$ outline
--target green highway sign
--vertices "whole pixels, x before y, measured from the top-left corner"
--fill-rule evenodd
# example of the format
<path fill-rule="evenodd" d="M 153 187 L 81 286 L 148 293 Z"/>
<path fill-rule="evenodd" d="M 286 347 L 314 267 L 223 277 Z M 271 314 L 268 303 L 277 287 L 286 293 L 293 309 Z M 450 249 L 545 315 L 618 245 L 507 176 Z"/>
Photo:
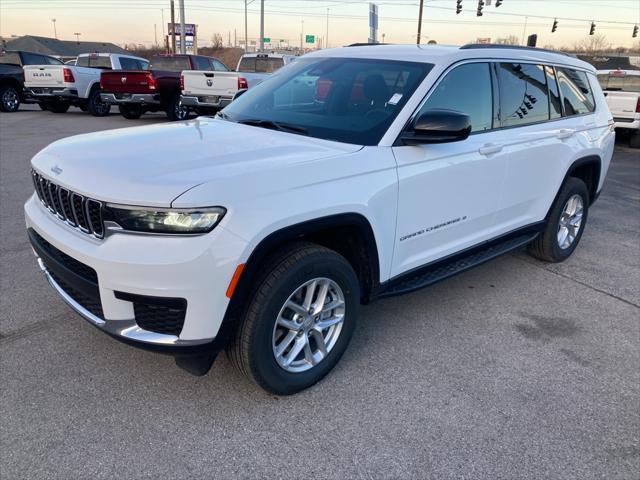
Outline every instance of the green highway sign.
<path fill-rule="evenodd" d="M 263 40 L 264 43 L 269 43 L 271 42 L 271 38 L 267 37 L 264 37 Z"/>
<path fill-rule="evenodd" d="M 305 38 L 305 43 L 315 43 L 315 35 L 306 35 Z"/>

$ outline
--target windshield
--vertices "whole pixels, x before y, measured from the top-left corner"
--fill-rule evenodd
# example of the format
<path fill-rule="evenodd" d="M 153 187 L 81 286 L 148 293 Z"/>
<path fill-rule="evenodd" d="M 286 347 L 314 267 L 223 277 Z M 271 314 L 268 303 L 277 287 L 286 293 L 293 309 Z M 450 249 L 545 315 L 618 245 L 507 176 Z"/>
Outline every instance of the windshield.
<path fill-rule="evenodd" d="M 597 75 L 598 80 L 603 90 L 616 91 L 640 92 L 640 75 L 628 75 L 620 73 L 613 73 L 609 74 L 601 74 Z"/>
<path fill-rule="evenodd" d="M 191 70 L 190 62 L 188 57 L 184 56 L 170 57 L 166 57 L 159 56 L 151 58 L 151 62 L 148 67 L 149 70 L 160 70 L 169 71 L 180 72 L 184 70 Z"/>
<path fill-rule="evenodd" d="M 284 64 L 283 58 L 262 57 L 258 56 L 259 57 L 243 57 L 240 62 L 238 69 L 239 72 L 254 73 L 271 73 L 281 68 Z"/>
<path fill-rule="evenodd" d="M 380 140 L 396 116 L 432 67 L 432 64 L 370 59 L 324 58 L 307 58 L 295 62 L 247 92 L 224 109 L 222 117 L 232 121 L 260 126 L 279 124 L 313 137 L 361 145 L 376 145 Z"/>

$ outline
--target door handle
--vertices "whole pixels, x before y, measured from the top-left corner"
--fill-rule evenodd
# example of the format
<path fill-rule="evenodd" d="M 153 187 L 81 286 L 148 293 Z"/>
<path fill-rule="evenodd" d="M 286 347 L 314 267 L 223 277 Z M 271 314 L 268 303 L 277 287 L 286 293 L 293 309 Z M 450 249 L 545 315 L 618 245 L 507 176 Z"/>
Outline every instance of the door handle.
<path fill-rule="evenodd" d="M 497 153 L 501 151 L 503 147 L 502 145 L 492 144 L 493 143 L 488 143 L 479 148 L 479 153 L 483 155 L 489 155 L 495 153 Z"/>
<path fill-rule="evenodd" d="M 562 129 L 557 132 L 556 137 L 560 139 L 563 139 L 571 137 L 575 132 L 575 130 L 571 129 Z"/>

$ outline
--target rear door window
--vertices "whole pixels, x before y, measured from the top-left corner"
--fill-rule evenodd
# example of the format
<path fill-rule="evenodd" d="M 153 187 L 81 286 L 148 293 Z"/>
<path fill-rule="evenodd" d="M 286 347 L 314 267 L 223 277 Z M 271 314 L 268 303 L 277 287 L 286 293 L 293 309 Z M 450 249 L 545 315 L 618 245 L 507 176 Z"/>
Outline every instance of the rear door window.
<path fill-rule="evenodd" d="M 212 70 L 212 67 L 209 59 L 205 57 L 204 57 L 196 56 L 198 57 L 194 57 L 195 63 L 195 68 L 198 70 Z"/>
<path fill-rule="evenodd" d="M 595 101 L 585 72 L 568 68 L 560 67 L 556 71 L 563 102 L 565 114 L 567 116 L 589 113 L 595 111 Z"/>
<path fill-rule="evenodd" d="M 142 70 L 146 69 L 147 62 L 144 63 L 137 59 L 125 57 L 120 57 L 120 63 L 121 69 L 126 70 Z"/>
<path fill-rule="evenodd" d="M 421 108 L 420 113 L 433 109 L 444 109 L 457 111 L 469 115 L 473 132 L 487 131 L 492 128 L 493 101 L 491 75 L 488 63 L 467 63 L 454 68 L 438 83 Z"/>
<path fill-rule="evenodd" d="M 212 59 L 211 62 L 214 70 L 217 71 L 229 71 L 229 69 L 221 62 L 215 59 Z"/>
<path fill-rule="evenodd" d="M 497 72 L 500 95 L 500 111 L 499 118 L 501 127 L 507 127 L 541 122 L 549 119 L 549 102 L 547 88 L 546 76 L 542 65 L 522 63 L 497 63 Z"/>

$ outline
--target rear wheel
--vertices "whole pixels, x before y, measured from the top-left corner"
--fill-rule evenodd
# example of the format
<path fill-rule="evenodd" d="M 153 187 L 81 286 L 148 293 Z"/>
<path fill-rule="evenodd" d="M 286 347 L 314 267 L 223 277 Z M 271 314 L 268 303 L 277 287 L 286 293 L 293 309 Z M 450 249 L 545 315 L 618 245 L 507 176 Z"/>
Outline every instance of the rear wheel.
<path fill-rule="evenodd" d="M 87 103 L 87 108 L 90 114 L 97 117 L 103 117 L 108 115 L 111 109 L 111 105 L 106 103 L 101 100 L 100 95 L 100 89 L 93 89 L 90 94 Z"/>
<path fill-rule="evenodd" d="M 139 119 L 144 112 L 140 105 L 122 105 L 118 107 L 120 113 L 124 118 L 129 119 Z"/>
<path fill-rule="evenodd" d="M 587 221 L 589 201 L 589 194 L 585 183 L 578 178 L 570 177 L 564 184 L 551 209 L 545 229 L 530 245 L 529 250 L 534 257 L 547 262 L 562 262 L 571 255 L 579 243 Z"/>
<path fill-rule="evenodd" d="M 244 314 L 227 352 L 234 365 L 250 379 L 266 390 L 279 395 L 292 394 L 311 386 L 324 377 L 337 363 L 346 349 L 355 328 L 359 305 L 359 285 L 357 277 L 350 264 L 342 256 L 331 250 L 308 242 L 300 242 L 291 245 L 274 255 L 266 263 L 261 277 L 257 279 L 256 289 L 249 300 Z"/>
<path fill-rule="evenodd" d="M 70 103 L 63 101 L 51 101 L 53 102 L 48 102 L 46 106 L 46 109 L 54 113 L 63 113 L 67 112 L 70 107 Z"/>
<path fill-rule="evenodd" d="M 20 105 L 20 96 L 17 90 L 12 86 L 8 85 L 0 87 L 0 111 L 7 112 L 14 112 L 18 110 Z"/>
<path fill-rule="evenodd" d="M 174 121 L 179 121 L 188 119 L 189 115 L 189 108 L 182 104 L 180 96 L 173 96 L 170 100 L 167 106 L 166 113 L 169 120 Z"/>

